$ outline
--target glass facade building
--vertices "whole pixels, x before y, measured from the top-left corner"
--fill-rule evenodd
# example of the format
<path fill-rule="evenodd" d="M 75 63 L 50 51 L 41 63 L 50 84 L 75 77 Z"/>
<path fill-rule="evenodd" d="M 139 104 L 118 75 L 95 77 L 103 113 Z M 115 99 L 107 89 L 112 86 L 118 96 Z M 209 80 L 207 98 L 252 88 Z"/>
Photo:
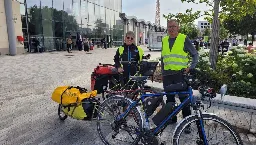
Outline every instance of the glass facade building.
<path fill-rule="evenodd" d="M 122 41 L 123 29 L 123 25 L 119 16 L 122 11 L 122 0 L 18 0 L 21 4 L 22 24 L 24 37 L 27 43 L 26 43 L 25 47 L 29 48 L 30 45 L 32 52 L 33 50 L 33 40 L 35 39 L 39 40 L 40 45 L 44 46 L 46 51 L 56 50 L 65 48 L 65 44 L 66 38 L 71 35 L 74 41 L 81 36 L 92 40 L 94 44 L 98 44 L 104 37 L 106 41 L 114 43 Z"/>

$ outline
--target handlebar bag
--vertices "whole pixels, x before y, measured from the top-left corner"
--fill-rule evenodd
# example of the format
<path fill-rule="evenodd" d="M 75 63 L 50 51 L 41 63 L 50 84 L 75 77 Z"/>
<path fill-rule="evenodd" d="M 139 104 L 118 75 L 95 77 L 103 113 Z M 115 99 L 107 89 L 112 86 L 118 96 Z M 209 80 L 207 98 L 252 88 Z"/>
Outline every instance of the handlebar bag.
<path fill-rule="evenodd" d="M 147 61 L 141 61 L 140 66 L 140 74 L 142 74 L 144 76 L 153 76 L 157 66 L 159 62 L 151 61 L 153 62 Z"/>
<path fill-rule="evenodd" d="M 188 86 L 186 82 L 179 82 L 181 83 L 171 84 L 167 86 L 164 86 L 165 93 L 166 92 L 173 92 L 182 91 L 186 91 L 188 88 Z"/>

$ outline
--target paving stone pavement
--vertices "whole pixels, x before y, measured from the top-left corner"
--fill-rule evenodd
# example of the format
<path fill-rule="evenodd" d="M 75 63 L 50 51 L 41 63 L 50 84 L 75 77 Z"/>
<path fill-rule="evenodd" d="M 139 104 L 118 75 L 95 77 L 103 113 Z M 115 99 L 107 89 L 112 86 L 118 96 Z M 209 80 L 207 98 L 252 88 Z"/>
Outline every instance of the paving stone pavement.
<path fill-rule="evenodd" d="M 113 63 L 113 56 L 115 53 L 116 48 L 110 49 L 96 49 L 91 52 L 93 54 L 88 54 L 84 52 L 75 51 L 71 54 L 64 52 L 59 52 L 43 53 L 19 55 L 14 57 L 8 56 L 1 56 L 0 59 L 0 128 L 0 145 L 69 145 L 73 144 L 78 145 L 103 145 L 96 130 L 96 122 L 79 121 L 69 118 L 63 122 L 58 119 L 57 112 L 57 106 L 59 105 L 51 100 L 51 93 L 57 86 L 68 85 L 78 85 L 90 89 L 90 75 L 94 67 L 99 63 Z M 163 133 L 164 138 L 168 138 L 170 144 L 171 142 L 171 134 L 174 128 L 174 125 L 166 128 L 166 132 Z M 159 57 L 160 52 L 150 52 L 153 58 Z"/>
<path fill-rule="evenodd" d="M 57 115 L 57 104 L 51 100 L 51 93 L 57 86 L 66 85 L 78 85 L 90 89 L 90 75 L 94 67 L 99 63 L 112 63 L 114 54 L 116 49 L 97 49 L 88 54 L 85 52 L 74 51 L 70 55 L 66 52 L 61 52 L 43 53 L 19 55 L 14 57 L 8 56 L 1 56 L 0 59 L 0 127 L 0 145 L 17 145 L 28 144 L 35 145 L 40 144 L 44 145 L 48 144 L 50 145 L 57 144 L 68 145 L 73 144 L 98 145 L 102 144 L 96 131 L 96 123 L 94 122 L 79 121 L 69 118 L 64 122 L 60 122 Z"/>

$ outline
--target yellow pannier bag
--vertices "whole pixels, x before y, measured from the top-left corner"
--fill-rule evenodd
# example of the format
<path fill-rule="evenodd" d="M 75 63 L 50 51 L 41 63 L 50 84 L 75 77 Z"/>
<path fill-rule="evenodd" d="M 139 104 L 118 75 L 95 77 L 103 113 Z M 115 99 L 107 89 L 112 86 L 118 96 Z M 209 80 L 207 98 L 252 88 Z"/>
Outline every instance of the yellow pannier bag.
<path fill-rule="evenodd" d="M 78 104 L 80 105 L 69 107 L 63 107 L 62 109 L 64 113 L 70 116 L 73 116 L 71 117 L 79 120 L 82 120 L 87 117 L 87 116 L 82 105 L 83 104 Z"/>
<path fill-rule="evenodd" d="M 59 87 L 57 87 L 52 94 L 52 100 L 60 104 L 67 105 L 69 104 L 80 103 L 83 99 L 88 98 L 95 97 L 97 95 L 97 91 L 96 90 L 88 93 L 87 92 L 81 93 L 81 89 L 84 89 L 79 87 L 62 86 L 61 86 Z"/>

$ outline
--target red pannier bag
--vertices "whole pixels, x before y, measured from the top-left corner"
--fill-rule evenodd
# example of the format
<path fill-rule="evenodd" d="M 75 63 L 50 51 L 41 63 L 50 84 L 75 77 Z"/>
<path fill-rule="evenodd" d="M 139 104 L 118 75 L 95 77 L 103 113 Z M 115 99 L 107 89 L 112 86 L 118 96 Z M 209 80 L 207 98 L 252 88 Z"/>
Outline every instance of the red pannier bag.
<path fill-rule="evenodd" d="M 118 73 L 116 68 L 113 65 L 109 64 L 99 64 L 94 70 L 91 75 L 91 90 L 97 90 L 99 95 L 103 90 L 103 86 L 106 86 L 108 83 L 108 76 L 113 75 Z"/>

